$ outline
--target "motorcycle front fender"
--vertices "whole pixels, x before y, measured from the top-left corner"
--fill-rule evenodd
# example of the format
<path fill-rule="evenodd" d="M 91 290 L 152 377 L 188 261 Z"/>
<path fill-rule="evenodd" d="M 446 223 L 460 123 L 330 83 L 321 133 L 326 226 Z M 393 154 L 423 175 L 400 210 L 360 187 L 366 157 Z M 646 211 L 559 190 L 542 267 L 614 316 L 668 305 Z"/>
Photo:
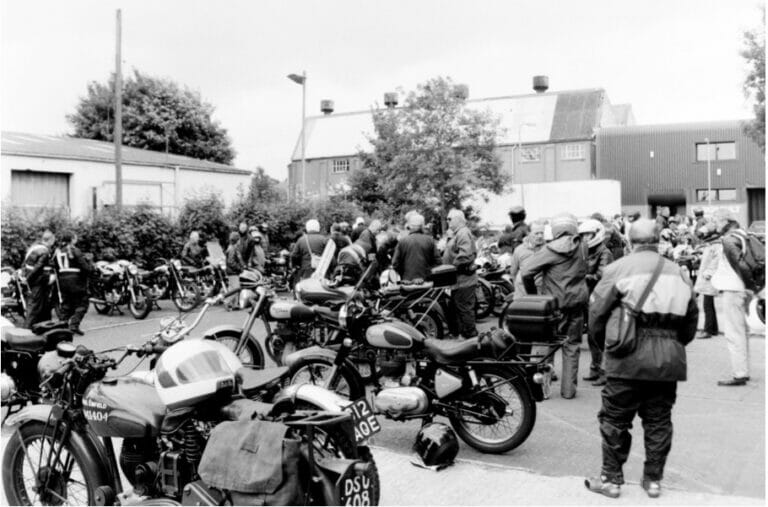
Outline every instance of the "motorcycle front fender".
<path fill-rule="evenodd" d="M 242 335 L 243 329 L 235 326 L 229 325 L 219 325 L 209 329 L 204 332 L 204 339 L 214 339 L 218 336 L 234 336 L 239 338 Z M 256 338 L 253 334 L 249 333 L 248 338 L 252 341 L 257 342 Z"/>
<path fill-rule="evenodd" d="M 331 391 L 320 386 L 309 384 L 304 384 L 298 385 L 294 384 L 282 389 L 275 397 L 273 401 L 275 407 L 279 407 L 281 403 L 290 403 L 292 406 L 297 401 L 306 402 L 321 410 L 338 413 L 342 412 L 346 406 L 350 405 L 350 401 Z"/>
<path fill-rule="evenodd" d="M 314 345 L 307 348 L 296 351 L 286 356 L 283 361 L 285 366 L 288 366 L 289 368 L 299 361 L 303 359 L 318 358 L 327 359 L 332 362 L 336 359 L 337 352 L 315 345 Z"/>
<path fill-rule="evenodd" d="M 18 412 L 8 416 L 4 423 L 8 426 L 14 426 L 18 424 L 23 424 L 32 421 L 36 421 L 46 423 L 50 416 L 52 409 L 52 405 L 27 405 Z"/>

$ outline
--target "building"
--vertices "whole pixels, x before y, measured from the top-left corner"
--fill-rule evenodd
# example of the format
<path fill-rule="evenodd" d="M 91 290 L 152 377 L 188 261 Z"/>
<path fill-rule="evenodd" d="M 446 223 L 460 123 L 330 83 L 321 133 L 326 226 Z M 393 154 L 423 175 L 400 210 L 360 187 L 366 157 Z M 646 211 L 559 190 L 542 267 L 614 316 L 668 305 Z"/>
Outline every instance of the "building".
<path fill-rule="evenodd" d="M 765 219 L 765 192 L 766 170 L 763 154 L 757 144 L 744 133 L 745 121 L 721 121 L 660 125 L 644 125 L 602 128 L 597 134 L 597 178 L 621 180 L 623 210 L 629 212 L 639 211 L 646 216 L 655 216 L 658 206 L 669 206 L 671 214 L 682 213 L 692 214 L 693 207 L 701 207 L 710 212 L 719 207 L 727 207 L 737 215 L 742 225 Z M 708 185 L 708 167 L 711 181 Z"/>
<path fill-rule="evenodd" d="M 2 132 L 0 159 L 0 185 L 3 203 L 32 208 L 50 206 L 67 208 L 72 217 L 86 216 L 94 210 L 115 204 L 115 168 L 114 147 L 112 143 L 71 137 Z M 212 190 L 221 194 L 227 204 L 231 203 L 240 187 L 247 190 L 252 176 L 251 172 L 226 165 L 182 156 L 123 146 L 122 153 L 123 202 L 126 205 L 149 204 L 172 215 L 183 203 L 184 198 L 199 192 Z"/>
<path fill-rule="evenodd" d="M 548 91 L 548 80 L 541 75 L 533 79 L 536 93 L 512 96 L 467 100 L 467 106 L 477 110 L 489 111 L 500 119 L 500 135 L 497 141 L 497 153 L 502 163 L 502 170 L 511 177 L 511 184 L 521 184 L 594 179 L 596 170 L 594 141 L 596 131 L 603 127 L 635 124 L 630 104 L 612 105 L 603 89 L 593 89 L 553 92 Z M 326 114 L 307 118 L 305 124 L 306 148 L 305 152 L 306 172 L 302 175 L 302 139 L 300 134 L 289 165 L 289 188 L 291 195 L 320 198 L 345 192 L 348 173 L 358 168 L 361 162 L 357 155 L 360 151 L 372 149 L 368 140 L 374 131 L 371 111 L 334 114 L 327 101 L 323 101 L 322 109 Z M 387 94 L 384 101 L 394 107 L 391 94 Z"/>

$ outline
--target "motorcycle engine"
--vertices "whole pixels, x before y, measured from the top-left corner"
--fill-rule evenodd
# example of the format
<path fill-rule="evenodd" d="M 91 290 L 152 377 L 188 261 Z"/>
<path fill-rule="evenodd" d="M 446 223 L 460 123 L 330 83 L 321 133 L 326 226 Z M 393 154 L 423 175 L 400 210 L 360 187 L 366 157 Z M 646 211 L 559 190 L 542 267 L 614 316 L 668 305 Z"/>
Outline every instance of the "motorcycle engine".
<path fill-rule="evenodd" d="M 374 401 L 374 405 L 378 412 L 384 413 L 395 419 L 405 416 L 423 414 L 428 409 L 429 403 L 426 393 L 422 389 L 415 387 L 392 387 L 384 389 L 376 394 Z"/>

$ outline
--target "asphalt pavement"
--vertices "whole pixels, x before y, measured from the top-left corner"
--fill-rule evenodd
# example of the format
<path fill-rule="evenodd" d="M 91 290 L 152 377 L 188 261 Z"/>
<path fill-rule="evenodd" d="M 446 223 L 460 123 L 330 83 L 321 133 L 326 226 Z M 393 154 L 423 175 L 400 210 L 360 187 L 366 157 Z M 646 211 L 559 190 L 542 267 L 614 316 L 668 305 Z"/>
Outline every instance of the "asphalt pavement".
<path fill-rule="evenodd" d="M 583 485 L 583 477 L 598 474 L 600 469 L 600 439 L 596 415 L 600 405 L 600 390 L 580 380 L 576 399 L 560 399 L 558 383 L 553 384 L 552 398 L 537 404 L 537 420 L 531 436 L 519 448 L 502 455 L 481 454 L 462 443 L 456 465 L 439 472 L 420 469 L 410 464 L 410 450 L 419 427 L 419 422 L 401 423 L 380 419 L 384 428 L 371 442 L 382 476 L 382 504 L 397 505 L 416 504 L 445 505 L 468 504 L 489 505 L 521 503 L 530 504 L 567 504 L 642 503 L 699 505 L 765 503 L 765 343 L 764 336 L 755 334 L 750 337 L 750 363 L 752 379 L 746 387 L 718 387 L 716 381 L 729 375 L 729 357 L 723 336 L 695 341 L 688 346 L 688 381 L 679 384 L 677 403 L 673 411 L 674 438 L 666 469 L 662 501 L 650 502 L 638 485 L 644 457 L 640 420 L 636 419 L 633 431 L 633 448 L 624 472 L 629 485 L 624 487 L 622 499 L 615 501 L 587 492 Z M 100 316 L 91 310 L 83 324 L 86 335 L 75 340 L 96 350 L 141 343 L 159 328 L 161 318 L 176 314 L 170 301 L 161 301 L 162 311 L 153 311 L 146 320 L 136 321 L 127 313 L 123 316 Z M 242 324 L 248 314 L 244 311 L 226 312 L 221 306 L 210 309 L 199 325 L 201 331 L 219 324 Z M 585 343 L 581 353 L 580 376 L 588 370 L 589 354 Z M 133 368 L 146 369 L 147 363 L 126 362 L 121 372 Z M 261 322 L 256 322 L 253 332 L 262 341 L 264 334 Z M 2 427 L 3 445 L 8 437 L 8 428 Z M 496 319 L 489 319 L 480 327 L 490 327 Z M 559 373 L 559 353 L 555 366 Z"/>

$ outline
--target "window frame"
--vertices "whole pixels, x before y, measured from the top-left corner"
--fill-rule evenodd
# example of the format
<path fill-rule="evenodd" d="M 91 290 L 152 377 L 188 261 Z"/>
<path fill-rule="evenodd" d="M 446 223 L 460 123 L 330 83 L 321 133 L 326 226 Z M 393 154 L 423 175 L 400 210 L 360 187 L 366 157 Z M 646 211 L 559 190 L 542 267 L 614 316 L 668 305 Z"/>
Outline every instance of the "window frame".
<path fill-rule="evenodd" d="M 584 145 L 580 143 L 568 143 L 561 146 L 561 160 L 566 160 L 570 161 L 577 160 L 586 160 L 586 151 Z M 570 153 L 572 148 L 578 148 L 578 154 L 574 156 Z"/>
<path fill-rule="evenodd" d="M 331 168 L 332 170 L 332 174 L 341 174 L 350 172 L 351 165 L 349 159 L 333 159 Z M 336 166 L 344 166 L 344 168 L 340 169 Z"/>
<path fill-rule="evenodd" d="M 700 158 L 700 154 L 699 151 L 701 147 L 706 147 L 708 143 L 710 147 L 710 151 L 714 151 L 714 157 L 710 159 L 712 162 L 737 160 L 737 151 L 736 140 L 732 141 L 723 141 L 706 143 L 704 142 L 695 142 L 695 152 L 696 162 L 707 162 L 708 158 Z M 734 156 L 723 159 L 720 155 L 721 146 L 733 146 L 732 152 Z"/>
<path fill-rule="evenodd" d="M 723 202 L 729 202 L 738 201 L 739 197 L 738 190 L 735 188 L 711 188 L 712 194 L 712 201 Z M 696 202 L 707 202 L 707 189 L 700 189 L 696 188 Z M 721 198 L 721 191 L 733 192 L 733 198 Z"/>
<path fill-rule="evenodd" d="M 537 163 L 541 162 L 542 150 L 540 146 L 524 146 L 520 148 L 519 158 L 522 163 Z M 536 158 L 528 158 L 524 156 L 524 153 L 536 153 Z"/>

